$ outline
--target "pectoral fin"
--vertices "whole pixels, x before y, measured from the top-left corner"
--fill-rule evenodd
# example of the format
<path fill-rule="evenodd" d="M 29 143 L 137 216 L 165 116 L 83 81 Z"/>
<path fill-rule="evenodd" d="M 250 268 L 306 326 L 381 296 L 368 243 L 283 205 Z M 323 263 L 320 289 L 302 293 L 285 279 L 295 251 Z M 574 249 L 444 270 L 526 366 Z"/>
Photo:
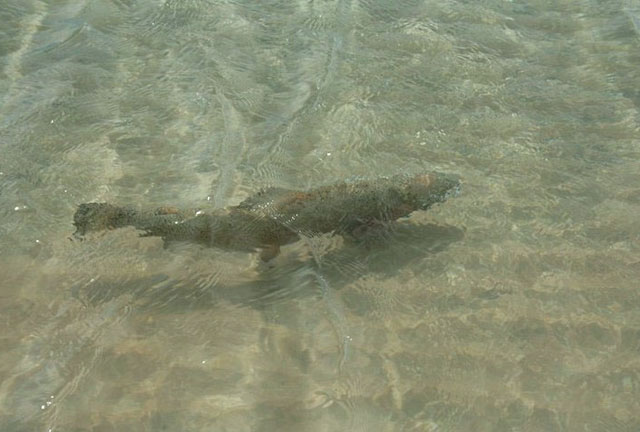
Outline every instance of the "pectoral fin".
<path fill-rule="evenodd" d="M 367 220 L 354 225 L 347 231 L 343 235 L 345 241 L 360 244 L 364 243 L 365 244 L 374 243 L 379 241 L 388 239 L 390 234 L 393 230 L 394 222 L 375 220 Z"/>

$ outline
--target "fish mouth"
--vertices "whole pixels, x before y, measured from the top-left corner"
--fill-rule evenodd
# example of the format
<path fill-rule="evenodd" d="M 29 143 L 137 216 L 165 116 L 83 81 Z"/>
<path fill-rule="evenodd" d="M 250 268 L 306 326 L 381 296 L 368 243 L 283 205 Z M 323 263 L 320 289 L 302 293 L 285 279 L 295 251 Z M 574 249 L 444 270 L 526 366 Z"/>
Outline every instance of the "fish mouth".
<path fill-rule="evenodd" d="M 449 190 L 445 192 L 444 197 L 445 200 L 451 198 L 459 196 L 461 192 L 462 186 L 460 180 L 458 179 L 455 185 L 452 186 Z"/>
<path fill-rule="evenodd" d="M 433 173 L 429 175 L 429 183 L 424 183 L 427 188 L 423 191 L 427 193 L 419 201 L 419 208 L 422 210 L 426 210 L 434 204 L 444 202 L 450 198 L 458 196 L 461 192 L 461 182 L 459 177 L 451 174 Z"/>

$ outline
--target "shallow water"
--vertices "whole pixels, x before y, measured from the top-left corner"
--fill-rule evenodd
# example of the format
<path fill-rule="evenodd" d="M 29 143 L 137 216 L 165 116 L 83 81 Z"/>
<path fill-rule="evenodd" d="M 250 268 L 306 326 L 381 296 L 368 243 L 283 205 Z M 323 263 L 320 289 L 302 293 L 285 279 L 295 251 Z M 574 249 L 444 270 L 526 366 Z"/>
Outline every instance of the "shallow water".
<path fill-rule="evenodd" d="M 50 0 L 0 0 L 0 431 L 32 431 L 635 431 L 640 430 L 640 32 L 640 3 L 633 1 L 360 1 Z M 461 196 L 400 222 L 390 235 L 355 248 L 337 237 L 308 238 L 286 247 L 270 266 L 261 265 L 255 255 L 138 237 L 131 228 L 70 242 L 75 206 L 87 201 L 109 201 L 124 205 L 216 208 L 236 204 L 262 187 L 309 188 L 356 176 L 364 177 L 434 169 L 459 175 L 464 183 Z"/>

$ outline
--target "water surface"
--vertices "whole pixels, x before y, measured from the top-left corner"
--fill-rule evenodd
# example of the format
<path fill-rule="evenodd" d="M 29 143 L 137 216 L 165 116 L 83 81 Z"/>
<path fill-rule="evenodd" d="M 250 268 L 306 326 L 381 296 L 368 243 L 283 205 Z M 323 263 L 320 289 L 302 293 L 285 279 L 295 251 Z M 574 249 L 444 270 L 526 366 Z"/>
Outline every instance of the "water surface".
<path fill-rule="evenodd" d="M 0 429 L 7 432 L 30 431 L 635 431 L 640 430 L 640 114 L 640 3 L 633 0 L 502 1 L 354 0 L 319 1 L 117 0 L 0 0 Z M 72 216 L 79 202 L 110 201 L 123 205 L 219 208 L 238 203 L 264 186 L 304 189 L 347 179 L 435 169 L 461 176 L 464 184 L 461 196 L 400 222 L 391 235 L 354 249 L 335 236 L 311 238 L 286 247 L 270 267 L 259 265 L 257 256 L 139 237 L 130 228 L 71 242 Z"/>

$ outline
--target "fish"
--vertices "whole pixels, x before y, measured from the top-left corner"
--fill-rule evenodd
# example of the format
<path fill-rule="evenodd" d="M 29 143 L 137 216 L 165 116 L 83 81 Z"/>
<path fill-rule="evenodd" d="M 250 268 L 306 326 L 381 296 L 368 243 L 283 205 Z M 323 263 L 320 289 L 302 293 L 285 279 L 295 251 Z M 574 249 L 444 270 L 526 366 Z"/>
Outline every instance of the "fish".
<path fill-rule="evenodd" d="M 262 261 L 268 261 L 278 255 L 281 246 L 298 241 L 301 236 L 313 236 L 330 233 L 348 238 L 356 239 L 371 227 L 382 225 L 408 216 L 415 211 L 424 211 L 459 194 L 461 186 L 460 179 L 456 176 L 435 172 L 410 175 L 402 174 L 387 177 L 339 182 L 308 190 L 294 190 L 272 187 L 261 190 L 237 205 L 214 211 L 192 210 L 183 210 L 173 207 L 162 207 L 150 210 L 142 210 L 105 203 L 84 203 L 79 205 L 74 216 L 75 238 L 83 238 L 86 233 L 131 226 L 143 232 L 144 236 L 160 236 L 165 242 L 186 241 L 229 250 L 259 252 Z"/>

